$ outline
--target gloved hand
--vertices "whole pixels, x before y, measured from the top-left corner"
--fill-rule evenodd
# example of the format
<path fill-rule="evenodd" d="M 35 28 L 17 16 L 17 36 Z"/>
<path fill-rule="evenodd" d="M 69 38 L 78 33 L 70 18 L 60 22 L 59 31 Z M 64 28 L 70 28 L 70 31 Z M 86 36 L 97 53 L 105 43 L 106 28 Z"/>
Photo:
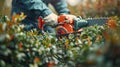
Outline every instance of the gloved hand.
<path fill-rule="evenodd" d="M 70 19 L 68 20 L 72 20 L 76 18 L 78 18 L 74 15 L 68 14 L 62 14 L 67 17 L 66 18 Z"/>
<path fill-rule="evenodd" d="M 58 22 L 57 23 L 58 16 L 56 14 L 52 13 L 50 14 L 44 18 L 45 24 L 48 25 L 52 25 L 52 26 L 57 24 Z"/>

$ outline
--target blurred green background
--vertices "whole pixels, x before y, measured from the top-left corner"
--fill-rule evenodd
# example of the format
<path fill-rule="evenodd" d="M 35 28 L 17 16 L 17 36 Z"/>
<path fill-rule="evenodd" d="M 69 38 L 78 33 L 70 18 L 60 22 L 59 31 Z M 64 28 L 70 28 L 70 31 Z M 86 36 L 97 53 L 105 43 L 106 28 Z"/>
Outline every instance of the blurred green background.
<path fill-rule="evenodd" d="M 11 5 L 11 1 L 13 0 L 0 0 L 0 16 L 3 15 L 11 16 L 10 15 Z"/>
<path fill-rule="evenodd" d="M 103 16 L 101 17 L 108 16 L 106 17 L 111 16 L 120 16 L 120 0 L 75 0 L 79 2 L 79 3 L 73 6 L 71 6 L 73 2 L 69 3 L 71 0 L 68 0 L 69 7 L 71 11 L 72 14 L 76 15 L 80 15 L 84 17 L 97 17 L 95 16 L 99 17 L 98 16 L 100 17 Z"/>

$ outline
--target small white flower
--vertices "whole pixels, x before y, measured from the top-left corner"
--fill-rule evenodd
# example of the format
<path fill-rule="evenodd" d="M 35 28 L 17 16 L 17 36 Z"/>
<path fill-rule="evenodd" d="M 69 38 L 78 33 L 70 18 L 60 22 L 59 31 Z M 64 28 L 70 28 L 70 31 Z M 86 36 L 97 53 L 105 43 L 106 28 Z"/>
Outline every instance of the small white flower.
<path fill-rule="evenodd" d="M 10 39 L 10 35 L 8 34 L 7 33 L 5 37 L 8 39 Z"/>
<path fill-rule="evenodd" d="M 50 48 L 46 48 L 46 51 L 50 51 Z"/>
<path fill-rule="evenodd" d="M 2 27 L 2 28 L 5 32 L 6 28 L 6 23 L 4 23 Z"/>
<path fill-rule="evenodd" d="M 19 32 L 21 30 L 18 26 L 17 31 Z"/>
<path fill-rule="evenodd" d="M 55 49 L 56 49 L 56 46 L 53 45 L 52 48 Z"/>

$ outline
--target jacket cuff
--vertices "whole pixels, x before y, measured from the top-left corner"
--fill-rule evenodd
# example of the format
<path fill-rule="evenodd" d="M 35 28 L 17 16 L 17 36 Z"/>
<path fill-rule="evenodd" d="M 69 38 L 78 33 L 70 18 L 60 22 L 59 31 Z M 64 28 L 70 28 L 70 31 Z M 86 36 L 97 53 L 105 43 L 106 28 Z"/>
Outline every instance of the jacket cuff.
<path fill-rule="evenodd" d="M 43 10 L 42 15 L 43 19 L 44 18 L 53 12 L 49 9 L 45 9 L 47 10 Z"/>
<path fill-rule="evenodd" d="M 70 14 L 70 12 L 68 11 L 64 12 L 66 11 L 62 12 L 60 12 L 59 15 Z"/>

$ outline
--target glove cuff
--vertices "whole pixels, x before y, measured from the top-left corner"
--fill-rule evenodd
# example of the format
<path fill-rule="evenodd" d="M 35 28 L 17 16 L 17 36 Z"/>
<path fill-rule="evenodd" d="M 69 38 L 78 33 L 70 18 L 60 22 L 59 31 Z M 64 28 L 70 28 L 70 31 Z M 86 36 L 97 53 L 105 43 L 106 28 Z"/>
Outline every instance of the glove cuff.
<path fill-rule="evenodd" d="M 42 13 L 42 17 L 44 18 L 51 14 L 52 12 L 49 8 L 48 10 L 44 10 Z"/>

